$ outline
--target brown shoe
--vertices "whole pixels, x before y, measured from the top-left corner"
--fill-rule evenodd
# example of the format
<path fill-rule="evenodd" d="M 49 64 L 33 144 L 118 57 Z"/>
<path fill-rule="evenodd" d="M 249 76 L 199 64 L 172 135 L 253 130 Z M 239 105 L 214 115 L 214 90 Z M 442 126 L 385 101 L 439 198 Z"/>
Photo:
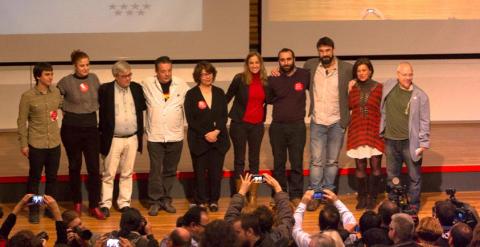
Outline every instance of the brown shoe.
<path fill-rule="evenodd" d="M 307 211 L 316 211 L 320 205 L 320 201 L 318 200 L 312 200 L 308 203 L 307 207 Z"/>

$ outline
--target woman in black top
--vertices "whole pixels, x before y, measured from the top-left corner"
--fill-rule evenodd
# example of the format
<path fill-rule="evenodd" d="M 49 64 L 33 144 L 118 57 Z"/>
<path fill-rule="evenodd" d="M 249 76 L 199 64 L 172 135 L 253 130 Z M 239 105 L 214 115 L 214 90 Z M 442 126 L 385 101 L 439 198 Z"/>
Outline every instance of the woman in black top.
<path fill-rule="evenodd" d="M 212 85 L 217 72 L 214 66 L 208 62 L 202 61 L 196 65 L 193 74 L 193 79 L 198 84 L 187 92 L 184 105 L 188 127 L 187 137 L 194 171 L 197 191 L 195 200 L 197 204 L 204 205 L 208 203 L 209 210 L 213 212 L 218 211 L 218 202 L 220 195 L 222 174 L 225 155 L 228 150 L 230 145 L 226 126 L 227 120 L 227 103 L 223 90 Z M 208 178 L 204 177 L 207 172 Z"/>
<path fill-rule="evenodd" d="M 88 179 L 87 186 L 89 201 L 89 214 L 99 219 L 105 219 L 105 217 L 98 208 L 100 199 L 101 184 L 99 166 L 99 132 L 97 126 L 97 116 L 96 112 L 99 108 L 98 99 L 98 89 L 100 85 L 98 77 L 94 74 L 89 72 L 89 57 L 84 51 L 76 50 L 71 53 L 71 61 L 74 66 L 74 73 L 66 76 L 61 79 L 57 85 L 64 98 L 63 105 L 63 117 L 61 131 L 61 138 L 67 154 L 69 163 L 69 174 L 70 184 L 74 206 L 74 210 L 80 215 L 82 210 L 81 179 L 82 155 L 84 156 L 88 174 Z"/>
<path fill-rule="evenodd" d="M 251 174 L 259 174 L 259 162 L 260 148 L 264 133 L 264 124 L 266 112 L 266 106 L 265 104 L 267 75 L 261 55 L 257 52 L 252 52 L 247 55 L 244 64 L 244 72 L 236 74 L 230 85 L 226 94 L 227 102 L 230 102 L 234 98 L 233 105 L 228 115 L 231 119 L 230 128 L 230 135 L 234 149 L 234 173 L 235 185 L 231 189 L 232 194 L 237 193 L 240 183 L 240 175 L 243 174 L 245 166 L 245 156 L 247 144 L 248 144 L 248 153 L 249 169 Z M 256 192 L 258 187 L 258 183 L 254 183 L 250 188 L 249 199 L 249 203 L 256 204 Z"/>

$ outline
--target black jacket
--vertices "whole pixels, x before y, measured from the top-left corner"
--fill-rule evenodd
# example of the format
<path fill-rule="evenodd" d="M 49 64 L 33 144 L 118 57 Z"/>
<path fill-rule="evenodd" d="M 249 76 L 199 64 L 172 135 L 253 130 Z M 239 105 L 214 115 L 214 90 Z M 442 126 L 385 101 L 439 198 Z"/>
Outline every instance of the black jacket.
<path fill-rule="evenodd" d="M 226 153 L 230 146 L 226 124 L 227 122 L 227 104 L 224 92 L 219 87 L 212 86 L 212 101 L 211 108 L 207 107 L 205 100 L 202 95 L 199 87 L 195 86 L 186 93 L 184 106 L 188 127 L 187 136 L 190 152 L 195 155 L 200 155 L 212 148 L 215 148 L 222 153 Z M 220 132 L 215 143 L 209 143 L 204 139 L 205 134 L 216 129 L 220 130 Z"/>
<path fill-rule="evenodd" d="M 100 143 L 100 154 L 107 156 L 109 152 L 114 134 L 115 124 L 115 116 L 114 91 L 115 81 L 102 84 L 99 88 L 98 94 L 99 108 L 99 121 Z M 136 110 L 137 128 L 138 147 L 138 151 L 142 153 L 144 128 L 143 116 L 143 112 L 146 108 L 146 104 L 141 85 L 132 81 L 129 87 L 132 94 Z"/>
<path fill-rule="evenodd" d="M 232 121 L 238 122 L 242 122 L 244 116 L 248 101 L 249 95 L 249 85 L 246 84 L 243 73 L 238 73 L 233 79 L 227 91 L 226 96 L 227 104 L 231 101 L 234 96 L 235 98 L 233 104 L 228 116 L 232 119 Z M 267 93 L 268 91 L 266 85 L 262 85 L 265 93 L 265 99 L 267 99 Z M 266 104 L 264 101 L 264 109 L 263 122 L 265 121 L 266 113 Z"/>

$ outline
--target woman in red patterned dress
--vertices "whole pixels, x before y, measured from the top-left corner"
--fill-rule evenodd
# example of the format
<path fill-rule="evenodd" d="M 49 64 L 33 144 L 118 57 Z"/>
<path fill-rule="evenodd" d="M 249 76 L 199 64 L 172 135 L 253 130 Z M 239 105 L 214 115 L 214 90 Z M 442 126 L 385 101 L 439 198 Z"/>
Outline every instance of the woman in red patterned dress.
<path fill-rule="evenodd" d="M 379 128 L 381 117 L 380 107 L 383 85 L 371 79 L 374 71 L 370 60 L 366 58 L 359 58 L 355 63 L 353 67 L 353 75 L 354 79 L 349 83 L 349 107 L 351 111 L 351 121 L 349 125 L 347 137 L 347 155 L 355 160 L 356 167 L 355 174 L 358 186 L 358 193 L 356 209 L 373 209 L 376 205 L 376 198 L 381 182 L 381 165 L 382 155 L 384 151 L 384 141 L 379 134 Z M 371 172 L 369 179 L 365 170 L 370 162 Z"/>

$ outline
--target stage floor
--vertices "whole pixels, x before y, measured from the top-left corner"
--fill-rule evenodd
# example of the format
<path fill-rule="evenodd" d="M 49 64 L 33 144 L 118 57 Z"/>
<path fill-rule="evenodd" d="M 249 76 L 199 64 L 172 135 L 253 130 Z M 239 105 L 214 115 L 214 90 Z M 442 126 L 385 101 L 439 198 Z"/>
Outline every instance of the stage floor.
<path fill-rule="evenodd" d="M 131 206 L 137 207 L 152 225 L 154 234 L 157 239 L 161 239 L 170 232 L 175 226 L 176 219 L 185 213 L 188 208 L 188 202 L 183 199 L 175 199 L 173 203 L 177 210 L 177 214 L 169 214 L 164 211 L 160 211 L 159 215 L 155 217 L 148 216 L 147 209 L 136 199 Z M 50 236 L 50 240 L 46 246 L 53 246 L 56 237 L 55 233 L 54 222 L 48 218 L 42 218 L 40 224 L 36 225 L 29 224 L 27 218 L 28 212 L 25 210 L 18 216 L 17 223 L 10 236 L 19 230 L 30 229 L 36 233 L 40 231 L 47 231 Z M 112 208 L 111 213 L 111 217 L 104 221 L 97 220 L 87 215 L 86 210 L 82 219 L 85 226 L 96 233 L 106 233 L 119 228 L 120 213 Z M 438 192 L 439 193 L 422 193 L 422 203 L 419 214 L 420 218 L 427 216 L 431 216 L 433 204 L 437 201 L 447 199 L 447 194 Z M 304 229 L 310 233 L 314 233 L 318 231 L 318 214 L 320 209 L 314 212 L 306 212 L 304 220 Z M 470 204 L 478 209 L 480 206 L 480 190 L 473 192 L 458 192 L 457 197 L 459 200 Z M 356 201 L 353 194 L 341 195 L 339 197 L 352 211 L 358 221 L 363 211 L 357 211 L 354 209 Z M 214 213 L 209 213 L 210 220 L 218 219 L 222 219 L 227 208 L 230 198 L 224 197 L 219 202 L 220 207 L 218 212 Z M 268 205 L 270 197 L 260 197 L 258 203 Z M 12 204 L 3 205 L 6 215 L 10 212 L 14 205 Z M 61 210 L 70 209 L 71 203 L 61 203 Z M 87 206 L 86 201 L 83 206 Z"/>

